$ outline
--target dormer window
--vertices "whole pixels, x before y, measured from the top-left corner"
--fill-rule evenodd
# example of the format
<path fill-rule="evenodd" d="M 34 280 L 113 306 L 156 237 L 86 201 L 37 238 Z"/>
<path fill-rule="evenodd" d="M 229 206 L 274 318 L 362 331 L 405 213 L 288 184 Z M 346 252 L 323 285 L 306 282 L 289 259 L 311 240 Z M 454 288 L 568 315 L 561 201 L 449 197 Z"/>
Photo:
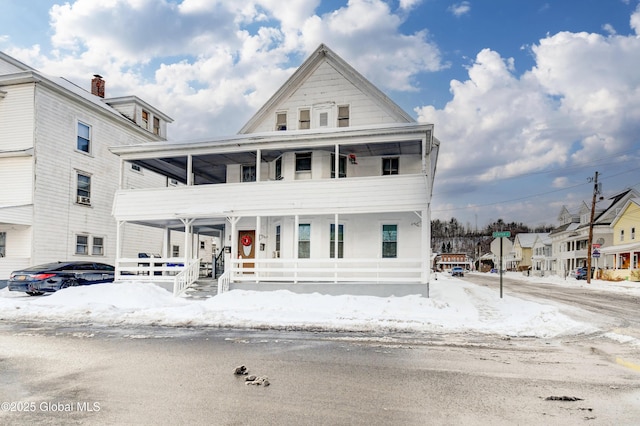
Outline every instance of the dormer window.
<path fill-rule="evenodd" d="M 154 117 L 153 120 L 153 133 L 157 135 L 160 135 L 160 119 L 156 117 Z"/>
<path fill-rule="evenodd" d="M 276 130 L 279 131 L 286 131 L 287 129 L 287 113 L 285 112 L 280 112 L 276 114 Z"/>

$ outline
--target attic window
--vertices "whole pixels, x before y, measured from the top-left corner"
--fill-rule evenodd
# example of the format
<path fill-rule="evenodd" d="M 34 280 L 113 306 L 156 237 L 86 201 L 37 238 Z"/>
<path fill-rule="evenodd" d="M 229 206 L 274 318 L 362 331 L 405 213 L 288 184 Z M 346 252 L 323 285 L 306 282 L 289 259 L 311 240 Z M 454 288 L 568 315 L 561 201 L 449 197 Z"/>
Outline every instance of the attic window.
<path fill-rule="evenodd" d="M 142 113 L 142 126 L 144 129 L 148 129 L 149 121 L 149 114 L 147 111 L 143 110 Z"/>
<path fill-rule="evenodd" d="M 299 123 L 298 128 L 301 129 L 310 129 L 310 110 L 308 109 L 304 109 L 299 111 Z"/>
<path fill-rule="evenodd" d="M 339 106 L 338 109 L 338 127 L 349 127 L 349 106 Z"/>
<path fill-rule="evenodd" d="M 160 122 L 159 118 L 155 117 L 153 119 L 153 133 L 157 135 L 160 135 Z"/>
<path fill-rule="evenodd" d="M 279 131 L 283 131 L 287 130 L 287 116 L 286 112 L 281 112 L 276 114 L 276 130 Z"/>

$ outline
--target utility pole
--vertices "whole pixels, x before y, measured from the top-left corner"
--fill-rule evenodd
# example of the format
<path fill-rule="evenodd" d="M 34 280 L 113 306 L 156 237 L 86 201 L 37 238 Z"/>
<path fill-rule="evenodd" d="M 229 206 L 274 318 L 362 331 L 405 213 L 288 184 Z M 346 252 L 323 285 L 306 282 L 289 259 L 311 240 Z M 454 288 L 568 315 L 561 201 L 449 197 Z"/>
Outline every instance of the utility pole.
<path fill-rule="evenodd" d="M 597 194 L 599 193 L 598 182 L 598 173 L 596 170 L 593 180 L 594 184 L 593 193 L 592 203 L 590 216 L 589 229 L 588 239 L 587 262 L 587 273 L 586 277 L 588 285 L 591 281 L 592 247 L 593 231 L 594 223 L 595 209 Z"/>

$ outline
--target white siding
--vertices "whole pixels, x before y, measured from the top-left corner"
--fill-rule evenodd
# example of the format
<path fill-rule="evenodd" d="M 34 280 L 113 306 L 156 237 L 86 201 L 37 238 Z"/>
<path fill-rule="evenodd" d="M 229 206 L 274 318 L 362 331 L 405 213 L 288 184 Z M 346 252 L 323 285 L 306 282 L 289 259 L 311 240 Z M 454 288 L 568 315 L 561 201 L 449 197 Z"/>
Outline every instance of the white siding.
<path fill-rule="evenodd" d="M 139 133 L 79 104 L 39 86 L 36 95 L 36 103 L 38 122 L 36 129 L 35 155 L 36 159 L 34 205 L 34 249 L 33 262 L 38 263 L 59 260 L 72 260 L 80 257 L 75 254 L 76 235 L 80 234 L 104 238 L 105 251 L 104 256 L 88 256 L 98 261 L 113 262 L 116 254 L 116 223 L 111 214 L 113 197 L 118 186 L 120 165 L 119 158 L 107 150 L 109 146 L 144 142 Z M 76 204 L 77 170 L 91 175 L 91 206 L 85 206 Z M 147 251 L 146 233 L 151 232 L 151 239 L 160 238 L 156 245 L 161 245 L 162 233 L 147 229 L 127 233 L 133 242 L 132 251 Z M 76 150 L 77 124 L 79 120 L 91 127 L 91 152 L 87 154 Z M 127 169 L 125 180 L 133 185 L 140 179 L 140 175 Z M 163 182 L 164 178 L 156 175 L 156 179 Z M 138 240 L 142 247 L 138 248 Z"/>
<path fill-rule="evenodd" d="M 0 158 L 0 207 L 25 205 L 33 202 L 33 157 L 7 157 L 5 158 Z"/>
<path fill-rule="evenodd" d="M 33 147 L 34 139 L 34 84 L 25 84 L 15 86 L 3 87 L 2 90 L 8 93 L 0 102 L 0 142 L 0 151 L 14 151 L 27 149 Z"/>
<path fill-rule="evenodd" d="M 298 109 L 325 103 L 332 103 L 335 109 L 339 105 L 350 105 L 350 127 L 375 124 L 392 123 L 396 121 L 360 89 L 351 83 L 327 62 L 322 62 L 309 78 L 285 101 L 275 107 L 274 111 L 287 111 L 287 130 L 294 130 L 298 128 Z M 275 130 L 275 114 L 266 118 L 256 129 L 255 132 L 266 132 Z M 337 127 L 335 120 L 337 116 L 337 108 L 328 127 Z"/>
<path fill-rule="evenodd" d="M 23 71 L 22 69 L 15 66 L 1 59 L 0 60 L 0 75 L 4 74 L 8 74 L 15 73 Z"/>

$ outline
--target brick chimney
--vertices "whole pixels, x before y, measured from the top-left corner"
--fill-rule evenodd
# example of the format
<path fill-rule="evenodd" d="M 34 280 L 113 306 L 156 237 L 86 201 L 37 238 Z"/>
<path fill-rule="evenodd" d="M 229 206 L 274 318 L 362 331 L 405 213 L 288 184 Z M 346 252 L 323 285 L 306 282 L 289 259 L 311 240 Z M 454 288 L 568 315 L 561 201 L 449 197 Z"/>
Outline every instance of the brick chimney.
<path fill-rule="evenodd" d="M 100 75 L 96 74 L 95 73 L 94 77 L 91 82 L 91 93 L 96 96 L 103 98 L 105 97 L 105 82 Z"/>

